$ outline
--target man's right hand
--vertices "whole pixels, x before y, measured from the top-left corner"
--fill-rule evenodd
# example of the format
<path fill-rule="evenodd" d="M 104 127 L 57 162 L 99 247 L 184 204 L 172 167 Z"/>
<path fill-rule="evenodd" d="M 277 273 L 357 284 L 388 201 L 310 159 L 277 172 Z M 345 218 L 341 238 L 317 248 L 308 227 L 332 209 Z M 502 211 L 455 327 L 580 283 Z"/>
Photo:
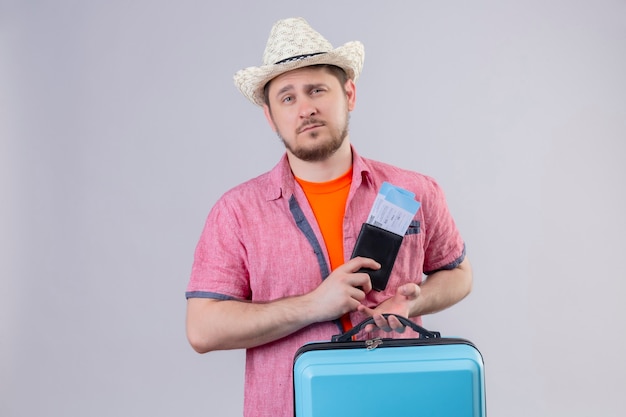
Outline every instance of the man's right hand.
<path fill-rule="evenodd" d="M 307 295 L 309 312 L 306 314 L 311 314 L 316 322 L 328 321 L 336 319 L 349 312 L 356 311 L 358 307 L 372 289 L 371 281 L 369 275 L 364 272 L 356 272 L 363 268 L 377 270 L 382 266 L 371 258 L 357 257 L 350 260 L 337 268 L 313 291 Z"/>

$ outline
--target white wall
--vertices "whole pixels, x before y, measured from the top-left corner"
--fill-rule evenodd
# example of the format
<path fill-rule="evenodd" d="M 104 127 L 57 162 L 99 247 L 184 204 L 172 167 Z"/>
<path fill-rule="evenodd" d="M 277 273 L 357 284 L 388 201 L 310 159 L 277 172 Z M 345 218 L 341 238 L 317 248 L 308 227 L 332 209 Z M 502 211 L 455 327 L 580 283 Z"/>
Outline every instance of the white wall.
<path fill-rule="evenodd" d="M 259 63 L 271 25 L 278 19 L 302 14 L 335 45 L 357 39 L 366 45 L 366 56 L 350 138 L 362 154 L 432 175 L 443 185 L 475 268 L 475 290 L 465 302 L 426 320 L 427 327 L 472 339 L 485 355 L 488 409 L 491 416 L 623 416 L 626 382 L 624 280 L 626 96 L 626 3 L 622 1 L 408 1 L 404 2 L 320 1 L 225 2 L 217 6 L 207 1 L 0 1 L 0 319 L 0 416 L 238 416 L 242 410 L 243 351 L 196 355 L 188 345 L 184 333 L 185 290 L 194 248 L 207 212 L 223 191 L 274 166 L 283 150 L 258 109 L 246 101 L 231 83 L 235 70 Z"/>

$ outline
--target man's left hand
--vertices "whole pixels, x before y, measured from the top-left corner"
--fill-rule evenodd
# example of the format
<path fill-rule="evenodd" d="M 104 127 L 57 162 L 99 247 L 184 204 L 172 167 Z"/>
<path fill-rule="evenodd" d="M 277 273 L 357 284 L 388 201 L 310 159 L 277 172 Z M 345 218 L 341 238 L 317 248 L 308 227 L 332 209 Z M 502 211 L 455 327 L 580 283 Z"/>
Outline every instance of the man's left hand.
<path fill-rule="evenodd" d="M 364 329 L 365 332 L 370 332 L 376 330 L 377 328 L 387 332 L 395 331 L 402 334 L 405 330 L 405 326 L 394 316 L 389 316 L 387 320 L 382 314 L 386 313 L 398 315 L 408 318 L 416 301 L 420 295 L 420 287 L 414 283 L 407 283 L 397 288 L 396 294 L 392 297 L 386 300 L 373 309 L 365 306 L 361 304 L 357 310 L 371 316 L 374 320 L 375 324 L 369 324 Z"/>

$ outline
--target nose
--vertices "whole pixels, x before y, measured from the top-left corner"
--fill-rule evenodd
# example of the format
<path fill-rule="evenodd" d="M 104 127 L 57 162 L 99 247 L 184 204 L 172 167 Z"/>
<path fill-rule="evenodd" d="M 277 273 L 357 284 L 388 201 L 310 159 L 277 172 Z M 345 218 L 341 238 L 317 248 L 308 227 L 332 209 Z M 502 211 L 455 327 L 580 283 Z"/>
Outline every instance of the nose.
<path fill-rule="evenodd" d="M 300 117 L 305 119 L 314 116 L 317 112 L 317 110 L 313 103 L 311 99 L 305 99 L 300 101 L 300 107 L 299 111 Z"/>

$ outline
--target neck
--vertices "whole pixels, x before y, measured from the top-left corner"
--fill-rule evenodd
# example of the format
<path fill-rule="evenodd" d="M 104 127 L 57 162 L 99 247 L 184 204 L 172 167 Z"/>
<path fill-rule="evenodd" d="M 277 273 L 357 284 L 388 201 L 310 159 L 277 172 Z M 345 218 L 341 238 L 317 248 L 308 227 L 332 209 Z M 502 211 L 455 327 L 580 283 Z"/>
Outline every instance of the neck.
<path fill-rule="evenodd" d="M 346 137 L 341 146 L 334 154 L 325 160 L 312 162 L 300 160 L 287 150 L 287 155 L 290 165 L 292 171 L 295 176 L 309 182 L 326 182 L 337 178 L 343 174 L 351 167 L 352 161 L 352 152 L 349 139 Z"/>

